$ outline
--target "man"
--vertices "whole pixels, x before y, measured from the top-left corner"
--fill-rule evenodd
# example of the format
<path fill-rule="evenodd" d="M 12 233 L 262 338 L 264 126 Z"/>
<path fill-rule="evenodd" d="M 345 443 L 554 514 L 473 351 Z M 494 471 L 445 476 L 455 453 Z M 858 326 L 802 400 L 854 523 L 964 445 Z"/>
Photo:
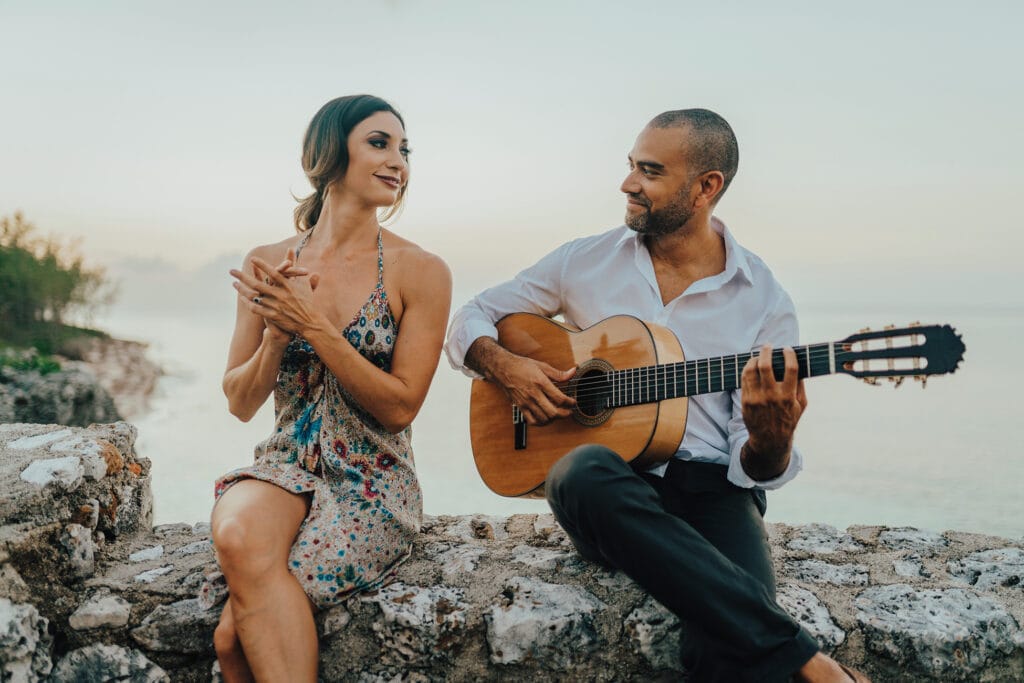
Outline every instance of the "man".
<path fill-rule="evenodd" d="M 791 345 L 797 342 L 797 323 L 792 301 L 760 259 L 740 246 L 712 212 L 737 171 L 738 147 L 731 127 L 718 115 L 703 108 L 666 112 L 653 119 L 639 135 L 629 156 L 629 172 L 620 189 L 628 196 L 625 226 L 565 244 L 510 281 L 483 292 L 458 311 L 450 327 L 446 350 L 452 365 L 499 384 L 534 426 L 569 416 L 574 402 L 554 384 L 571 378 L 574 368 L 558 368 L 510 353 L 498 344 L 495 322 L 518 310 L 564 318 L 581 329 L 614 314 L 629 314 L 670 328 L 679 338 L 686 358 L 699 358 L 763 350 L 743 368 L 742 391 L 722 392 L 690 398 L 685 436 L 674 459 L 639 475 L 613 451 L 598 445 L 581 445 L 554 464 L 544 487 L 553 512 L 583 557 L 623 571 L 687 624 L 683 661 L 692 681 L 780 680 L 833 681 L 868 680 L 819 652 L 815 640 L 776 604 L 774 575 L 763 520 L 766 489 L 778 488 L 801 470 L 802 458 L 792 445 L 794 430 L 807 402 Z M 776 381 L 766 350 L 785 345 L 785 379 Z"/>

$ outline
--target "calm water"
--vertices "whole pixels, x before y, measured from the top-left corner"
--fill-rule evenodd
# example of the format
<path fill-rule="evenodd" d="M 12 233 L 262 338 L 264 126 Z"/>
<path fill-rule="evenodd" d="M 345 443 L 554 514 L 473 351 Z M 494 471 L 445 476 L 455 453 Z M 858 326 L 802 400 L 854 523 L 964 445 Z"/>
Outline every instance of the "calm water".
<path fill-rule="evenodd" d="M 801 310 L 803 344 L 840 339 L 867 325 L 901 324 L 918 319 L 926 323 L 951 323 L 962 333 L 967 346 L 966 359 L 957 374 L 933 378 L 923 392 L 918 383 L 873 387 L 843 375 L 808 381 L 810 407 L 801 422 L 796 439 L 806 458 L 806 468 L 795 481 L 769 496 L 768 520 L 796 523 L 823 522 L 842 528 L 851 524 L 909 525 L 934 530 L 956 529 L 1019 537 L 1024 535 L 1024 498 L 1020 494 L 1024 471 L 1015 425 L 1022 411 L 1010 391 L 1024 382 L 1024 369 L 1013 359 L 1024 325 L 1022 311 L 943 310 L 929 317 L 927 312 L 839 313 Z M 228 414 L 219 385 L 232 321 L 221 314 L 157 315 L 114 313 L 97 322 L 117 335 L 151 342 L 153 355 L 171 371 L 161 382 L 150 413 L 134 420 L 139 429 L 138 452 L 153 461 L 156 522 L 207 520 L 212 502 L 212 481 L 226 470 L 252 462 L 252 446 L 270 432 L 273 418 L 269 403 L 248 423 L 242 424 Z M 490 492 L 478 479 L 468 444 L 468 380 L 442 362 L 427 400 L 413 427 L 413 443 L 428 514 L 543 512 L 544 502 L 500 498 Z"/>

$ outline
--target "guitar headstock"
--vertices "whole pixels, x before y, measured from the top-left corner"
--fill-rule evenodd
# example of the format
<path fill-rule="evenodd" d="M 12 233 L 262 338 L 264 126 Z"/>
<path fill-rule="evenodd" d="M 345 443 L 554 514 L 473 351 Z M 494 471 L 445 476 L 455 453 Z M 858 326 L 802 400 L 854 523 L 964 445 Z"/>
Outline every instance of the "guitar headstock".
<path fill-rule="evenodd" d="M 949 325 L 922 325 L 915 323 L 901 329 L 891 326 L 877 331 L 865 330 L 847 337 L 839 342 L 836 352 L 837 370 L 861 379 L 871 384 L 877 384 L 879 379 L 888 379 L 898 386 L 906 377 L 913 377 L 925 384 L 928 376 L 955 372 L 963 358 L 965 346 L 960 335 Z"/>

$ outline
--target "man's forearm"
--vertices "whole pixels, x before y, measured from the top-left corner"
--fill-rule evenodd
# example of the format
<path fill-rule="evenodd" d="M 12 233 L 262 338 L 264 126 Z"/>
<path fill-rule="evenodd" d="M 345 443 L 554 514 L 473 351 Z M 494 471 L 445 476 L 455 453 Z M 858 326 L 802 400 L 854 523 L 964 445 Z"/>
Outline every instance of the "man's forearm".
<path fill-rule="evenodd" d="M 497 341 L 490 337 L 484 336 L 475 340 L 467 351 L 464 360 L 464 365 L 490 380 L 494 378 L 494 371 L 501 358 L 509 353 Z"/>

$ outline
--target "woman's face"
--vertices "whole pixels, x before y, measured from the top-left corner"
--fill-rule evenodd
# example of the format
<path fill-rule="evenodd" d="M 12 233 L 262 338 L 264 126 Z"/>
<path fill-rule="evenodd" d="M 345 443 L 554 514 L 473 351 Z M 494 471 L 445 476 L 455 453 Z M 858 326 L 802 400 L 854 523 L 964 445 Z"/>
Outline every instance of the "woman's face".
<path fill-rule="evenodd" d="M 374 207 L 387 207 L 393 205 L 398 199 L 401 189 L 408 181 L 409 170 L 408 161 L 409 148 L 404 129 L 398 118 L 390 112 L 377 112 L 360 122 L 350 133 L 347 142 L 349 161 L 345 174 L 338 182 L 338 190 L 357 198 L 361 202 Z"/>

